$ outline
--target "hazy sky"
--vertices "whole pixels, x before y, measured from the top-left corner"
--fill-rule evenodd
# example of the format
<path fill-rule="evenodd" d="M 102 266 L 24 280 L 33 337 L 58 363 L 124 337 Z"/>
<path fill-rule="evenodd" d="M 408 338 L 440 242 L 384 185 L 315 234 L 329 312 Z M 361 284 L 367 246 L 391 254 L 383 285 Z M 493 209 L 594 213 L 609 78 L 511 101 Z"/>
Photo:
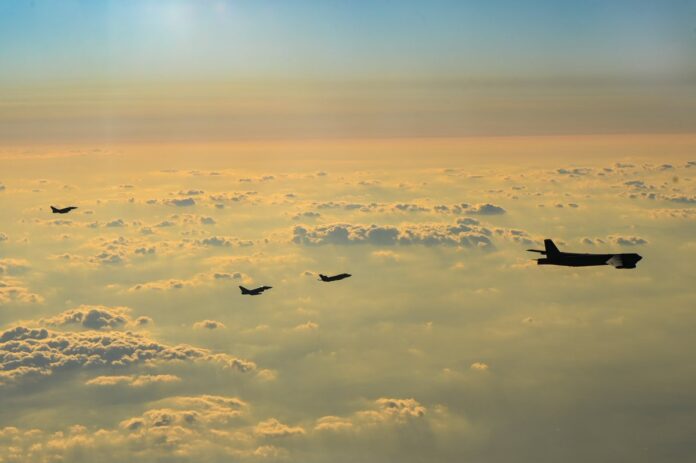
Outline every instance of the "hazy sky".
<path fill-rule="evenodd" d="M 166 137 L 200 141 L 215 139 L 571 134 L 693 131 L 696 118 L 695 89 L 696 6 L 693 1 L 531 2 L 505 1 L 478 2 L 348 1 L 144 1 L 7 1 L 0 4 L 0 135 L 6 143 L 38 142 L 159 140 Z"/>
<path fill-rule="evenodd" d="M 325 77 L 344 79 L 393 77 L 422 78 L 476 77 L 481 78 L 611 77 L 678 78 L 694 71 L 693 48 L 696 43 L 694 2 L 681 0 L 655 2 L 622 0 L 609 2 L 505 1 L 475 2 L 449 1 L 330 1 L 322 2 L 300 1 L 75 1 L 6 1 L 0 8 L 1 66 L 4 80 L 51 82 L 55 79 L 221 79 L 242 76 L 288 79 L 292 78 Z"/>

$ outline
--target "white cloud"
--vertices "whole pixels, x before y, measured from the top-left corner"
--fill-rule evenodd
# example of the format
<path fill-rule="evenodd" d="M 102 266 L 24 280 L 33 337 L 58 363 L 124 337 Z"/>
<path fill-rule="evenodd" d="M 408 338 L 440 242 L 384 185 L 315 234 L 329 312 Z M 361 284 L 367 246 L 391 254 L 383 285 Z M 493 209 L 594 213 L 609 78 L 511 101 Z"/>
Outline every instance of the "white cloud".
<path fill-rule="evenodd" d="M 126 375 L 116 376 L 118 375 L 104 376 L 99 376 L 87 381 L 85 384 L 92 386 L 116 386 L 123 385 L 133 387 L 142 387 L 152 384 L 171 383 L 180 382 L 181 378 L 175 375 L 165 374 L 161 374 L 159 375 L 136 375 L 130 376 Z"/>
<path fill-rule="evenodd" d="M 305 434 L 305 430 L 301 427 L 297 426 L 291 426 L 284 424 L 275 418 L 271 418 L 264 421 L 259 422 L 254 429 L 254 433 L 259 436 L 275 438 L 292 436 Z"/>
<path fill-rule="evenodd" d="M 122 328 L 126 326 L 135 324 L 130 315 L 131 309 L 124 307 L 116 307 L 94 306 L 83 305 L 74 309 L 68 310 L 56 316 L 43 319 L 40 322 L 48 326 L 57 327 L 76 324 L 80 325 L 84 328 L 93 330 Z"/>
<path fill-rule="evenodd" d="M 116 368 L 145 363 L 175 361 L 194 361 L 199 360 L 216 362 L 243 372 L 255 369 L 255 363 L 225 354 L 214 353 L 206 349 L 185 345 L 167 345 L 136 333 L 119 331 L 101 332 L 92 331 L 78 332 L 60 332 L 22 326 L 18 326 L 0 333 L 0 382 L 6 384 L 15 384 L 30 380 L 37 380 L 57 372 L 78 369 Z"/>
<path fill-rule="evenodd" d="M 293 230 L 293 243 L 305 245 L 324 245 L 331 244 L 335 245 L 368 244 L 376 246 L 409 245 L 417 245 L 434 246 L 439 245 L 490 248 L 493 244 L 489 236 L 492 234 L 490 230 L 466 219 L 460 219 L 454 224 L 405 224 L 398 227 L 389 225 L 382 226 L 374 225 L 346 224 L 336 224 L 313 227 L 296 226 Z"/>
<path fill-rule="evenodd" d="M 13 303 L 32 304 L 42 303 L 44 299 L 42 296 L 31 291 L 18 280 L 14 278 L 7 278 L 0 280 L 0 303 L 5 304 Z"/>
<path fill-rule="evenodd" d="M 207 329 L 212 330 L 225 328 L 225 325 L 221 322 L 213 320 L 202 320 L 193 324 L 193 327 L 197 329 Z"/>

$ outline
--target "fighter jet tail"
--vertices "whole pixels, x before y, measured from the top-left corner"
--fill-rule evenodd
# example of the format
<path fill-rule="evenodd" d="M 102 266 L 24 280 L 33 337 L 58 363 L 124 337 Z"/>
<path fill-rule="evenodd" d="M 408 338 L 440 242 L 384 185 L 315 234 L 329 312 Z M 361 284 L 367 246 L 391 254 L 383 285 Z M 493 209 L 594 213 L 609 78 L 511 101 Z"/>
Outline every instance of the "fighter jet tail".
<path fill-rule="evenodd" d="M 50 206 L 53 213 L 57 213 L 58 211 L 58 209 L 56 207 L 52 206 Z"/>
<path fill-rule="evenodd" d="M 240 289 L 242 294 L 250 294 L 250 291 L 246 288 L 242 286 L 239 286 Z"/>
<path fill-rule="evenodd" d="M 327 281 L 328 277 L 326 275 L 320 274 L 319 273 L 320 280 L 325 281 Z"/>

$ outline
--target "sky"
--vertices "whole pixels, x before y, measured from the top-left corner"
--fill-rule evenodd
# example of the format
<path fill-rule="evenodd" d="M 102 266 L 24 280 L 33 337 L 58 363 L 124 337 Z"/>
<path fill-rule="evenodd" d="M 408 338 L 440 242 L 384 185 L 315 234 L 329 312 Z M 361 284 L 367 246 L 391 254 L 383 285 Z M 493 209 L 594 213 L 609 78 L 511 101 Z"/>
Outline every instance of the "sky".
<path fill-rule="evenodd" d="M 696 188 L 695 2 L 691 1 L 538 2 L 290 1 L 9 1 L 0 2 L 0 390 L 0 462 L 392 462 L 685 462 L 696 453 L 694 339 Z M 638 254 L 643 257 L 636 269 L 541 267 L 534 260 L 547 237 L 565 251 Z M 238 288 L 273 287 L 260 296 L 243 296 Z M 345 272 L 352 277 L 327 284 L 317 277 Z M 66 215 L 52 214 L 50 206 L 78 206 Z"/>
<path fill-rule="evenodd" d="M 516 78 L 593 76 L 598 77 L 630 77 L 640 73 L 642 78 L 674 77 L 695 71 L 691 51 L 696 39 L 694 32 L 695 3 L 682 0 L 659 2 L 618 0 L 614 2 L 494 1 L 490 2 L 340 1 L 196 1 L 70 1 L 35 2 L 9 1 L 2 5 L 3 80 L 28 79 L 43 81 L 62 78 L 99 79 L 212 79 L 238 76 L 260 78 L 375 78 L 396 77 L 441 78 L 445 77 Z"/>
<path fill-rule="evenodd" d="M 534 2 L 296 1 L 12 1 L 0 4 L 0 137 L 7 143 L 154 141 L 173 136 L 182 141 L 281 138 L 427 137 L 493 135 L 528 135 L 614 133 L 681 133 L 693 131 L 696 28 L 696 6 L 693 1 Z"/>

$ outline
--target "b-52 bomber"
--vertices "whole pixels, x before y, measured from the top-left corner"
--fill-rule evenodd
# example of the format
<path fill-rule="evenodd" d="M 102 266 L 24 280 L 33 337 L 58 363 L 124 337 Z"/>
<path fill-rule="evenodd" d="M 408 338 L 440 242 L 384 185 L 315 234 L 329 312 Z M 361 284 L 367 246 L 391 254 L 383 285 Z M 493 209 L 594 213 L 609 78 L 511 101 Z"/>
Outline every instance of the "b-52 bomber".
<path fill-rule="evenodd" d="M 613 254 L 589 254 L 560 252 L 551 239 L 544 239 L 545 250 L 527 249 L 531 252 L 536 252 L 546 256 L 545 258 L 536 259 L 539 265 L 555 265 L 577 267 L 607 265 L 611 265 L 618 269 L 631 269 L 636 268 L 636 265 L 643 257 L 635 253 Z"/>
<path fill-rule="evenodd" d="M 324 282 L 329 282 L 341 280 L 352 276 L 351 274 L 345 273 L 341 273 L 343 274 L 339 274 L 332 276 L 328 276 L 321 274 L 319 274 L 320 280 Z"/>
<path fill-rule="evenodd" d="M 57 208 L 53 206 L 50 206 L 53 214 L 65 214 L 77 208 L 76 206 L 71 206 L 63 208 Z"/>
<path fill-rule="evenodd" d="M 267 290 L 272 289 L 272 287 L 268 286 L 263 286 L 253 289 L 248 289 L 242 286 L 239 286 L 242 295 L 247 295 L 254 296 L 262 294 L 263 292 Z"/>

